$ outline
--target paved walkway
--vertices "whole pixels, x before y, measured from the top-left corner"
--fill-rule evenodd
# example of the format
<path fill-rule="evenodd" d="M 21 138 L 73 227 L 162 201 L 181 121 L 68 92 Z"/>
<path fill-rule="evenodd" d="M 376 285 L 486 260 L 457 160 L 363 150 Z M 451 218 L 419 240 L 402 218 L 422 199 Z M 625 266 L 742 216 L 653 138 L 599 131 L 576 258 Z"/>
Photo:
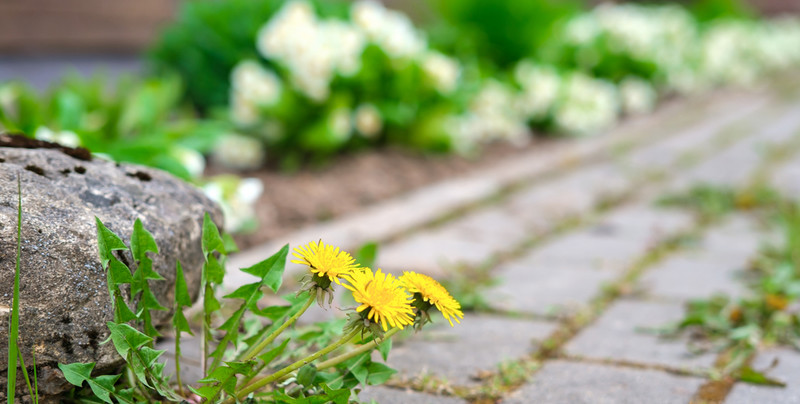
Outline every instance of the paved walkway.
<path fill-rule="evenodd" d="M 664 340 L 641 329 L 662 326 L 682 317 L 684 302 L 722 292 L 734 295 L 744 293 L 737 276 L 769 234 L 754 218 L 739 212 L 711 225 L 694 216 L 691 211 L 656 206 L 653 202 L 665 195 L 684 191 L 699 183 L 743 187 L 764 179 L 789 196 L 800 196 L 800 154 L 775 152 L 800 149 L 800 90 L 779 85 L 752 91 L 728 91 L 668 105 L 653 116 L 632 121 L 604 136 L 575 142 L 555 151 L 546 161 L 518 158 L 479 175 L 438 184 L 355 215 L 310 228 L 234 257 L 229 268 L 243 267 L 274 252 L 283 243 L 297 244 L 318 239 L 353 250 L 368 239 L 381 241 L 377 266 L 396 273 L 407 268 L 442 278 L 458 279 L 463 286 L 485 286 L 476 296 L 489 305 L 483 312 L 467 312 L 461 325 L 451 328 L 444 322 L 396 343 L 388 362 L 401 373 L 386 386 L 366 388 L 359 398 L 384 403 L 454 403 L 477 402 L 533 403 L 687 403 L 694 398 L 719 359 L 713 354 L 691 354 L 684 340 Z M 759 353 L 754 364 L 765 368 L 778 356 L 781 362 L 769 375 L 789 383 L 784 389 L 736 383 L 724 402 L 736 403 L 800 402 L 800 353 L 777 349 Z M 230 276 L 230 289 L 249 280 Z M 674 242 L 689 235 L 698 241 L 689 245 Z M 336 313 L 317 311 L 319 317 Z"/>

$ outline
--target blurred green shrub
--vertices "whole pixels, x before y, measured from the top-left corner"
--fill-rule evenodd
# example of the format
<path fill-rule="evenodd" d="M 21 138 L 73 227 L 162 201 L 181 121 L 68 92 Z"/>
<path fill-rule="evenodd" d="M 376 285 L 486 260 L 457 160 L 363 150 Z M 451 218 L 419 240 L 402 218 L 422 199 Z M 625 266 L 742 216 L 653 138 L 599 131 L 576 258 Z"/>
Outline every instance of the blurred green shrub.
<path fill-rule="evenodd" d="M 582 0 L 434 0 L 432 4 L 439 20 L 431 27 L 431 40 L 435 46 L 447 52 L 466 58 L 473 54 L 477 55 L 482 64 L 502 68 L 509 68 L 521 59 L 535 55 L 538 48 L 555 39 L 553 29 L 560 22 L 582 11 L 586 6 Z"/>
<path fill-rule="evenodd" d="M 208 151 L 228 126 L 223 123 L 197 119 L 190 110 L 181 109 L 178 104 L 182 90 L 181 82 L 176 76 L 139 80 L 125 77 L 111 87 L 104 78 L 83 79 L 75 77 L 67 78 L 51 88 L 47 94 L 40 95 L 24 84 L 13 82 L 0 84 L 0 131 L 19 132 L 38 139 L 56 142 L 71 147 L 81 146 L 105 155 L 116 161 L 131 162 L 160 168 L 185 179 L 198 178 L 201 174 L 205 164 L 201 153 Z"/>

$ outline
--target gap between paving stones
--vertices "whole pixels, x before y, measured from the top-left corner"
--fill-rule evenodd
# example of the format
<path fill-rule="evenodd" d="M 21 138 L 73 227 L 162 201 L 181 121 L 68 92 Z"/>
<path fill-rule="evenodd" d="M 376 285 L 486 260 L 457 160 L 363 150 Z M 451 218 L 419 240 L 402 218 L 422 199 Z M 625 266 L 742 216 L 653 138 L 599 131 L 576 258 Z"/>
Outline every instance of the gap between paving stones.
<path fill-rule="evenodd" d="M 647 267 L 647 265 L 643 265 L 639 271 L 630 272 L 627 281 L 627 283 L 629 283 L 638 276 L 638 274 L 644 271 Z M 646 262 L 652 259 L 652 257 L 647 257 Z"/>
<path fill-rule="evenodd" d="M 234 255 L 228 260 L 231 268 L 247 267 L 270 255 L 288 241 L 295 245 L 320 238 L 348 249 L 352 249 L 368 241 L 385 241 L 421 228 L 432 222 L 437 223 L 451 216 L 453 211 L 462 211 L 471 205 L 484 201 L 490 201 L 523 185 L 527 185 L 575 166 L 604 158 L 615 149 L 623 149 L 656 141 L 684 130 L 707 114 L 711 115 L 729 113 L 736 102 L 741 103 L 744 97 L 765 98 L 764 91 L 733 94 L 729 92 L 721 92 L 708 96 L 667 105 L 654 115 L 629 121 L 611 133 L 593 138 L 563 144 L 555 147 L 551 155 L 537 155 L 534 159 L 522 156 L 470 177 L 447 181 L 418 190 L 404 197 L 377 205 L 360 213 L 341 218 L 333 222 L 310 227 L 282 238 Z M 251 280 L 247 276 L 234 272 L 227 276 L 225 290 L 231 290 Z M 658 125 L 657 136 L 641 137 L 641 131 L 660 120 L 668 120 L 668 125 Z"/>
<path fill-rule="evenodd" d="M 565 355 L 559 351 L 570 339 L 577 334 L 577 330 L 573 328 L 555 332 L 552 340 L 554 344 L 550 352 L 542 351 L 532 357 L 542 360 L 553 358 L 580 360 L 585 358 L 578 356 Z M 621 294 L 613 290 L 609 292 L 605 292 L 598 298 L 593 306 L 594 309 L 583 322 L 577 320 L 578 328 L 583 329 L 602 314 L 612 301 L 616 300 Z M 634 266 L 632 270 L 615 284 L 619 285 L 615 290 L 620 291 L 621 287 L 634 281 L 657 261 L 661 261 L 656 257 L 646 257 L 639 266 Z M 682 375 L 698 375 L 697 373 L 683 369 L 660 365 L 653 366 L 634 363 L 623 360 L 612 360 L 605 363 L 619 366 L 656 368 L 670 373 Z M 768 165 L 775 168 L 776 163 L 767 158 L 762 162 L 761 166 Z M 753 181 L 758 181 L 759 171 L 770 170 L 757 167 L 753 176 Z M 725 356 L 723 352 L 718 358 L 716 365 L 718 366 L 724 363 Z M 698 223 L 698 227 L 692 233 L 703 231 L 706 226 L 702 223 Z M 702 392 L 705 385 L 699 387 Z M 789 143 L 797 140 L 791 139 Z"/>

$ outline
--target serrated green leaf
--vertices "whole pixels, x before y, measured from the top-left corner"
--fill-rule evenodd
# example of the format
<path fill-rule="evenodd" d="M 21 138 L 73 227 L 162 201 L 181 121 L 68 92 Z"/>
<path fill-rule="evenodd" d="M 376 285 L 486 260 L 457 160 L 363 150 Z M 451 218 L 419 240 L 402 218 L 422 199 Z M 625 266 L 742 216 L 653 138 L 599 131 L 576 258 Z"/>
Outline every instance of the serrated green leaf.
<path fill-rule="evenodd" d="M 120 250 L 128 250 L 121 238 L 111 231 L 101 222 L 99 218 L 95 217 L 96 221 L 98 247 L 99 253 L 103 267 L 106 268 L 109 261 L 113 256 L 113 251 Z"/>
<path fill-rule="evenodd" d="M 159 250 L 156 242 L 153 236 L 149 231 L 145 229 L 140 219 L 138 217 L 134 223 L 133 231 L 131 237 L 131 253 L 136 261 L 142 261 L 148 258 L 146 254 L 148 252 L 152 252 L 158 254 Z"/>
<path fill-rule="evenodd" d="M 95 395 L 106 403 L 114 403 L 110 395 L 115 394 L 115 390 L 114 386 L 121 375 L 105 375 L 103 376 L 99 376 L 93 379 L 88 379 L 89 386 Z"/>
<path fill-rule="evenodd" d="M 182 307 L 191 306 L 192 302 L 190 296 L 188 292 L 188 288 L 186 282 L 184 272 L 181 265 L 180 261 L 176 261 L 175 301 L 178 307 Z"/>
<path fill-rule="evenodd" d="M 193 387 L 188 385 L 189 390 L 201 397 L 202 397 L 209 401 L 216 395 L 217 390 L 212 386 L 202 386 L 198 388 Z"/>
<path fill-rule="evenodd" d="M 369 374 L 369 368 L 370 358 L 369 353 L 365 353 L 356 357 L 344 362 L 347 370 L 357 379 L 359 383 L 366 385 Z"/>
<path fill-rule="evenodd" d="M 235 242 L 234 238 L 229 234 L 225 233 L 222 235 L 225 252 L 225 253 L 229 255 L 239 251 L 238 247 Z"/>
<path fill-rule="evenodd" d="M 390 377 L 398 372 L 394 369 L 384 364 L 376 362 L 371 362 L 368 367 L 369 374 L 367 378 L 367 383 L 370 385 L 379 385 L 384 383 L 390 379 Z"/>
<path fill-rule="evenodd" d="M 254 295 L 259 293 L 261 285 L 260 283 L 250 283 L 242 286 L 238 288 L 233 292 L 229 294 L 224 296 L 224 298 L 229 299 L 239 299 L 247 301 Z"/>
<path fill-rule="evenodd" d="M 153 339 L 127 324 L 119 324 L 112 322 L 107 322 L 107 326 L 111 332 L 112 341 L 117 351 L 122 357 L 127 358 L 130 351 L 135 350 L 151 342 Z"/>
<path fill-rule="evenodd" d="M 205 313 L 211 313 L 219 310 L 221 306 L 219 302 L 214 295 L 214 291 L 212 285 L 207 285 L 206 288 L 204 303 L 204 309 Z"/>
<path fill-rule="evenodd" d="M 786 387 L 786 383 L 780 381 L 767 376 L 763 373 L 755 370 L 748 366 L 746 366 L 741 369 L 738 377 L 741 381 L 753 384 L 762 385 L 781 387 Z"/>
<path fill-rule="evenodd" d="M 248 268 L 241 269 L 241 271 L 255 276 L 262 280 L 262 285 L 268 286 L 273 292 L 277 292 L 281 285 L 289 248 L 287 243 L 276 253 L 270 257 Z"/>
<path fill-rule="evenodd" d="M 172 324 L 176 332 L 185 332 L 191 335 L 194 335 L 188 322 L 182 310 L 178 309 L 174 312 Z"/>
<path fill-rule="evenodd" d="M 138 315 L 133 312 L 129 307 L 122 296 L 118 289 L 114 293 L 114 310 L 115 322 L 124 323 L 137 319 Z"/>
<path fill-rule="evenodd" d="M 79 387 L 82 386 L 83 382 L 91 377 L 91 373 L 96 363 L 81 363 L 63 364 L 59 363 L 58 366 L 67 381 L 72 384 Z"/>
<path fill-rule="evenodd" d="M 218 229 L 211 219 L 207 211 L 204 215 L 202 237 L 202 250 L 205 256 L 209 256 L 214 251 L 218 251 L 222 253 L 226 253 L 225 246 Z"/>
<path fill-rule="evenodd" d="M 381 342 L 378 346 L 378 351 L 380 352 L 382 359 L 383 357 L 384 362 L 388 360 L 388 356 L 391 350 L 392 346 L 392 340 L 393 339 L 389 338 Z"/>
<path fill-rule="evenodd" d="M 329 401 L 335 404 L 348 404 L 351 393 L 351 389 L 338 389 L 334 390 L 327 385 L 322 383 L 322 387 L 328 397 Z"/>
<path fill-rule="evenodd" d="M 204 271 L 207 283 L 220 284 L 224 281 L 225 269 L 217 259 L 212 255 L 210 255 L 207 260 L 204 264 Z"/>
<path fill-rule="evenodd" d="M 270 350 L 265 353 L 258 356 L 259 359 L 263 361 L 267 365 L 280 355 L 282 354 L 291 339 L 287 338 L 277 347 Z"/>
<path fill-rule="evenodd" d="M 118 260 L 112 255 L 109 259 L 108 264 L 108 275 L 111 288 L 122 284 L 129 284 L 133 281 L 132 275 L 129 268 L 123 263 Z"/>
<path fill-rule="evenodd" d="M 355 256 L 356 262 L 364 267 L 373 268 L 377 254 L 378 247 L 377 243 L 373 242 L 369 242 L 361 246 L 357 252 Z"/>

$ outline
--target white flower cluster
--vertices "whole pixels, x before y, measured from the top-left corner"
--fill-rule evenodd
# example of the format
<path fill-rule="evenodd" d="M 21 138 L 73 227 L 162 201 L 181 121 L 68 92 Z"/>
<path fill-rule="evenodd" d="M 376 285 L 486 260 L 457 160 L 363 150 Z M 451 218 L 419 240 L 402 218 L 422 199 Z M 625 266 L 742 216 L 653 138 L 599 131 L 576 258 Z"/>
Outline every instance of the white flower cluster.
<path fill-rule="evenodd" d="M 715 23 L 704 33 L 701 44 L 700 74 L 702 79 L 712 84 L 729 83 L 746 85 L 751 84 L 761 75 L 770 70 L 783 69 L 800 63 L 800 20 L 787 18 L 763 23 L 739 20 L 722 21 Z"/>
<path fill-rule="evenodd" d="M 41 126 L 36 129 L 34 136 L 36 139 L 59 144 L 63 146 L 75 148 L 80 146 L 81 142 L 79 137 L 76 133 L 67 130 L 59 131 L 54 131 L 45 126 Z"/>
<path fill-rule="evenodd" d="M 257 61 L 247 60 L 238 64 L 231 73 L 231 82 L 230 107 L 231 119 L 237 124 L 243 126 L 251 126 L 259 121 L 259 106 L 271 106 L 279 101 L 282 90 L 282 85 L 279 77 L 273 72 L 263 68 Z"/>
<path fill-rule="evenodd" d="M 610 82 L 593 78 L 581 73 L 573 73 L 565 81 L 562 93 L 554 109 L 553 119 L 558 128 L 568 133 L 580 135 L 591 134 L 608 127 L 615 123 L 620 113 L 619 96 L 616 87 Z"/>
<path fill-rule="evenodd" d="M 560 94 L 562 84 L 562 80 L 561 76 L 553 66 L 538 65 L 526 60 L 517 64 L 514 73 L 515 80 L 520 85 L 522 90 L 517 99 L 517 110 L 527 119 L 533 121 L 540 120 L 549 115 L 553 106 L 557 100 Z"/>
<path fill-rule="evenodd" d="M 251 170 L 256 169 L 262 166 L 265 160 L 265 152 L 261 141 L 252 137 L 231 133 L 223 136 L 218 140 L 212 153 L 212 157 L 216 163 L 224 167 L 236 170 Z"/>
<path fill-rule="evenodd" d="M 466 113 L 448 120 L 446 130 L 452 137 L 453 143 L 457 151 L 464 153 L 470 152 L 477 144 L 500 140 L 508 141 L 514 144 L 523 145 L 530 140 L 529 131 L 517 108 L 516 93 L 513 88 L 498 81 L 488 80 L 472 101 Z"/>
<path fill-rule="evenodd" d="M 318 19 L 310 3 L 303 1 L 293 1 L 285 5 L 260 31 L 257 38 L 257 49 L 263 57 L 281 63 L 287 67 L 291 73 L 291 79 L 294 85 L 311 99 L 321 102 L 328 98 L 330 83 L 336 73 L 348 76 L 357 72 L 361 65 L 361 55 L 366 44 L 363 32 L 352 25 L 342 21 Z"/>
<path fill-rule="evenodd" d="M 368 138 L 372 138 L 378 134 L 383 128 L 383 118 L 379 111 L 373 104 L 365 103 L 356 108 L 353 119 L 355 127 L 358 133 L 364 137 Z"/>
<path fill-rule="evenodd" d="M 658 7 L 629 4 L 618 5 L 610 4 L 602 4 L 588 13 L 579 15 L 568 22 L 564 31 L 566 42 L 579 48 L 579 56 L 582 67 L 591 68 L 600 60 L 601 55 L 593 53 L 598 51 L 597 42 L 603 41 L 609 52 L 631 56 L 635 60 L 651 62 L 667 71 L 671 70 L 682 65 L 692 50 L 692 44 L 696 39 L 697 27 L 691 15 L 684 9 L 678 6 L 662 6 Z"/>
<path fill-rule="evenodd" d="M 410 19 L 402 13 L 388 9 L 379 3 L 371 0 L 355 2 L 351 9 L 351 17 L 353 21 L 366 35 L 371 41 L 383 49 L 392 58 L 417 58 L 427 49 L 427 43 L 423 35 L 417 31 Z"/>
<path fill-rule="evenodd" d="M 218 176 L 210 179 L 203 187 L 204 193 L 211 199 L 219 204 L 225 218 L 225 231 L 234 232 L 246 230 L 255 226 L 255 213 L 254 206 L 263 192 L 263 185 L 261 181 L 255 178 L 248 178 L 244 179 L 234 176 Z"/>
<path fill-rule="evenodd" d="M 426 74 L 433 82 L 435 88 L 442 94 L 447 95 L 452 93 L 457 88 L 458 82 L 461 72 L 461 68 L 458 62 L 454 59 L 434 51 L 427 51 L 422 58 L 422 67 Z"/>
<path fill-rule="evenodd" d="M 655 107 L 658 100 L 658 95 L 656 89 L 647 81 L 637 77 L 631 76 L 622 80 L 619 84 L 618 88 L 623 111 L 629 115 L 638 115 L 651 112 Z"/>

